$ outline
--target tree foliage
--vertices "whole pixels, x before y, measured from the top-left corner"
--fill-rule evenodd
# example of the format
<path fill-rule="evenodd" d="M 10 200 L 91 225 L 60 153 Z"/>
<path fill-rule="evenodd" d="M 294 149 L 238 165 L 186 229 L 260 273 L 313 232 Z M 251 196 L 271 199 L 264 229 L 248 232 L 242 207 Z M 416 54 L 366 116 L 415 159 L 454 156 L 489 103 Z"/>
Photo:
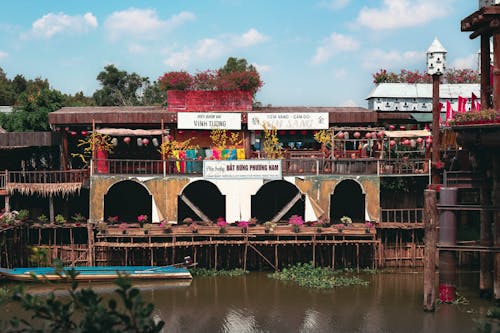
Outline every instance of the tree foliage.
<path fill-rule="evenodd" d="M 152 316 L 154 305 L 143 300 L 138 289 L 133 287 L 129 279 L 125 276 L 119 276 L 115 283 L 119 286 L 114 292 L 118 297 L 118 301 L 113 297 L 106 302 L 91 288 L 79 288 L 75 278 L 77 274 L 74 270 L 70 270 L 62 272 L 59 267 L 59 275 L 67 278 L 71 285 L 68 291 L 70 297 L 63 297 L 57 296 L 52 292 L 45 296 L 34 296 L 27 292 L 20 286 L 15 287 L 8 300 L 18 303 L 30 315 L 31 320 L 22 319 L 17 316 L 12 317 L 7 323 L 3 323 L 2 332 L 45 333 L 43 332 L 58 333 L 76 332 L 87 333 L 156 333 L 161 331 L 165 323 L 161 320 L 154 320 Z"/>

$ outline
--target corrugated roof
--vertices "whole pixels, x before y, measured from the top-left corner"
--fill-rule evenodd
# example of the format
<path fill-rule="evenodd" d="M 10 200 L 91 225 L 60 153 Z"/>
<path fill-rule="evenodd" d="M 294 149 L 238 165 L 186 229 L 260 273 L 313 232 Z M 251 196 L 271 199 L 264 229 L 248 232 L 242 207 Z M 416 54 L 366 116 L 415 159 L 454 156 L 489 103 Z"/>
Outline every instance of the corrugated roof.
<path fill-rule="evenodd" d="M 416 84 L 404 83 L 380 83 L 371 91 L 367 99 L 376 98 L 432 98 L 432 84 L 422 84 L 420 83 Z M 459 96 L 470 98 L 473 92 L 478 98 L 480 95 L 480 84 L 440 84 L 440 99 L 455 99 Z"/>

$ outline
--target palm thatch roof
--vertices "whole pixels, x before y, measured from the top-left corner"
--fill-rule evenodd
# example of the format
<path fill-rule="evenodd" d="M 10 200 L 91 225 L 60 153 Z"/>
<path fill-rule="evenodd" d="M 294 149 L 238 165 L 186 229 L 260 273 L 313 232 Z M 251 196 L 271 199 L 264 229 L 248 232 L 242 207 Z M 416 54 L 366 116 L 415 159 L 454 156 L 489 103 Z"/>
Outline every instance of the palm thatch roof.
<path fill-rule="evenodd" d="M 43 197 L 47 197 L 57 195 L 68 196 L 72 194 L 77 194 L 81 191 L 82 184 L 81 182 L 77 183 L 53 183 L 13 183 L 10 182 L 6 184 L 6 189 L 9 194 L 13 194 L 16 191 L 23 195 L 30 195 L 37 194 Z"/>

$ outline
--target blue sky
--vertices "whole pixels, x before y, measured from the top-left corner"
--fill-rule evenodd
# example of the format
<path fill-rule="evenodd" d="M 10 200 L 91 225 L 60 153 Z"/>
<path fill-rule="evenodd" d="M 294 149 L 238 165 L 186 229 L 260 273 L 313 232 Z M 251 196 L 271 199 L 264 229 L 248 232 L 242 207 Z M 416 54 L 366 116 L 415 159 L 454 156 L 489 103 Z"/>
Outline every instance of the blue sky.
<path fill-rule="evenodd" d="M 479 39 L 469 40 L 469 34 L 460 31 L 460 21 L 477 9 L 477 0 L 296 0 L 280 1 L 258 0 L 170 0 L 166 1 L 98 0 L 73 1 L 49 0 L 3 1 L 0 13 L 0 65 L 10 78 L 22 73 L 27 78 L 46 77 L 54 88 L 71 94 L 81 91 L 90 96 L 99 86 L 95 76 L 108 64 L 115 64 L 119 69 L 137 73 L 155 80 L 166 71 L 183 69 L 193 72 L 222 67 L 229 56 L 244 58 L 257 67 L 265 83 L 256 98 L 265 105 L 282 106 L 367 106 L 365 99 L 373 87 L 372 74 L 381 68 L 397 71 L 403 68 L 425 70 L 425 52 L 436 36 L 448 51 L 448 66 L 460 68 L 476 68 Z"/>

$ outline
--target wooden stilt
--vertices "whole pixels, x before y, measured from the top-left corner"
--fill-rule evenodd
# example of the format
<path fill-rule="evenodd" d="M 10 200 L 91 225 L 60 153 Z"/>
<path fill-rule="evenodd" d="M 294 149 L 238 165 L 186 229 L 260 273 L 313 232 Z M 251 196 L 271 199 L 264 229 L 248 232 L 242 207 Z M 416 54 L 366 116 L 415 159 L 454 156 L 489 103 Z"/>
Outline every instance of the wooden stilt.
<path fill-rule="evenodd" d="M 214 269 L 217 270 L 218 260 L 218 247 L 217 243 L 214 247 Z"/>
<path fill-rule="evenodd" d="M 54 223 L 54 209 L 53 196 L 51 195 L 49 195 L 49 219 L 50 223 Z"/>
<path fill-rule="evenodd" d="M 424 209 L 425 241 L 424 264 L 424 311 L 435 311 L 435 299 L 436 295 L 435 280 L 436 240 L 436 227 L 438 219 L 437 203 L 436 192 L 433 190 L 425 190 L 424 193 L 425 202 Z"/>
<path fill-rule="evenodd" d="M 360 264 L 359 259 L 359 243 L 356 243 L 356 257 L 357 269 L 357 273 L 359 273 Z"/>
<path fill-rule="evenodd" d="M 316 265 L 316 246 L 315 235 L 313 236 L 312 249 L 312 262 L 314 268 Z"/>
<path fill-rule="evenodd" d="M 247 262 L 248 246 L 248 240 L 245 244 L 244 251 L 244 263 L 243 268 L 245 272 L 247 269 Z"/>
<path fill-rule="evenodd" d="M 332 270 L 335 270 L 335 245 L 332 245 L 332 251 L 331 266 Z"/>
<path fill-rule="evenodd" d="M 276 243 L 275 248 L 275 271 L 277 271 L 279 266 L 278 257 L 278 246 Z"/>
<path fill-rule="evenodd" d="M 194 246 L 194 263 L 197 263 L 197 248 L 198 247 Z"/>

